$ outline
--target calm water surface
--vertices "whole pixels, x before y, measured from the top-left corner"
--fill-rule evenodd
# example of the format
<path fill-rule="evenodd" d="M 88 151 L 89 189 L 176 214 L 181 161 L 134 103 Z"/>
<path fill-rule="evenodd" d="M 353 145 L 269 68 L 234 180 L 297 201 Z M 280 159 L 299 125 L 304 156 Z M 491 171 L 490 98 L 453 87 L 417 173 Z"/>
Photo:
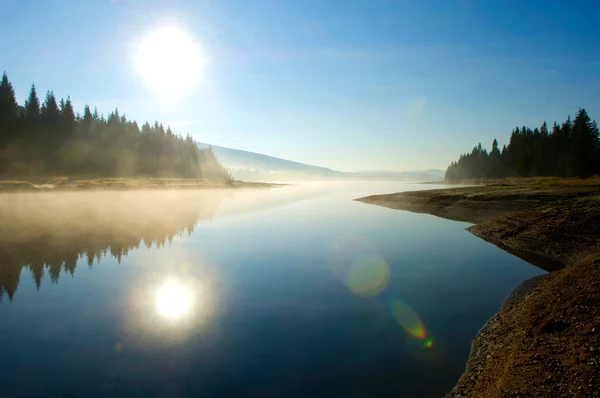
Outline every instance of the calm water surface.
<path fill-rule="evenodd" d="M 468 224 L 354 202 L 350 199 L 371 194 L 433 188 L 427 185 L 362 183 L 317 185 L 253 191 L 156 192 L 0 195 L 0 288 L 4 295 L 0 307 L 0 397 L 316 397 L 438 397 L 449 391 L 464 369 L 473 336 L 498 309 L 511 288 L 542 271 L 464 231 Z"/>

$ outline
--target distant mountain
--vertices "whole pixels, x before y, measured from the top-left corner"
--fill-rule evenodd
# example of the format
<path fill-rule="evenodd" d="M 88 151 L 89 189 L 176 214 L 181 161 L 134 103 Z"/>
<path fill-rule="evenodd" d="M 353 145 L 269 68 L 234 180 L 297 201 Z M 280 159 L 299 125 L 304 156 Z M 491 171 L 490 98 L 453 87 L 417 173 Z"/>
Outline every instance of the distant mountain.
<path fill-rule="evenodd" d="M 197 142 L 197 148 L 202 149 L 211 148 L 218 161 L 229 171 L 233 178 L 246 181 L 262 181 L 266 182 L 308 180 L 363 180 L 374 181 L 378 180 L 393 181 L 431 181 L 443 178 L 443 172 L 441 175 L 429 171 L 419 172 L 372 171 L 353 173 L 338 171 L 323 167 L 301 163 L 253 152 L 224 147 Z M 433 170 L 439 172 L 442 170 Z"/>
<path fill-rule="evenodd" d="M 362 170 L 357 172 L 359 174 L 395 174 L 398 172 L 387 170 Z"/>
<path fill-rule="evenodd" d="M 432 175 L 437 176 L 443 178 L 445 174 L 445 171 L 440 169 L 426 169 L 428 170 L 423 170 L 409 171 L 406 173 L 423 174 Z"/>
<path fill-rule="evenodd" d="M 367 174 L 371 175 L 375 174 L 380 175 L 398 175 L 396 174 L 404 175 L 408 174 L 427 175 L 436 176 L 442 178 L 444 177 L 445 173 L 443 170 L 437 169 L 428 169 L 426 170 L 413 170 L 398 172 L 399 171 L 381 170 L 366 170 L 356 172 L 359 174 Z"/>
<path fill-rule="evenodd" d="M 229 171 L 233 178 L 246 181 L 263 181 L 267 182 L 282 181 L 305 180 L 324 180 L 347 179 L 346 173 L 337 171 L 327 168 L 300 163 L 270 156 L 258 153 L 224 147 L 197 142 L 198 149 L 204 149 L 211 147 L 214 154 L 220 163 Z"/>
<path fill-rule="evenodd" d="M 200 149 L 212 148 L 213 152 L 218 159 L 226 168 L 233 169 L 272 170 L 294 172 L 299 171 L 316 173 L 321 174 L 332 174 L 341 173 L 331 169 L 322 167 L 305 164 L 262 154 L 258 153 L 235 149 L 197 142 L 197 147 Z"/>

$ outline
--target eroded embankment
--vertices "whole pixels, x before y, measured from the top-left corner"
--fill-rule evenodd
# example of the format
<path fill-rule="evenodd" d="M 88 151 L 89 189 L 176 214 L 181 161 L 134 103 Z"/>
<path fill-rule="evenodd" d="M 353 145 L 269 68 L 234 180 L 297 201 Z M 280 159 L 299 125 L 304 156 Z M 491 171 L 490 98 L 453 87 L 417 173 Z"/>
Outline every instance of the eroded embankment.
<path fill-rule="evenodd" d="M 550 185 L 547 180 L 535 183 L 508 184 L 381 195 L 358 199 L 363 202 L 398 209 L 431 214 L 446 218 L 478 224 L 467 228 L 470 232 L 507 250 L 544 269 L 555 272 L 525 282 L 513 290 L 498 313 L 486 323 L 474 340 L 466 369 L 449 397 L 495 397 L 514 396 L 545 397 L 562 396 L 595 397 L 600 395 L 600 198 L 597 183 L 592 180 L 584 183 L 555 181 Z"/>

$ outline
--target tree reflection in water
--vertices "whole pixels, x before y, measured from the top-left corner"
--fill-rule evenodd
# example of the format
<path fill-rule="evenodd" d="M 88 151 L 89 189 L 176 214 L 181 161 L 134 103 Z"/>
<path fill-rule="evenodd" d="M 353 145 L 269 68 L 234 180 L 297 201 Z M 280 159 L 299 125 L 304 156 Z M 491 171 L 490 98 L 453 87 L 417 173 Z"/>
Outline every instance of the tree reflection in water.
<path fill-rule="evenodd" d="M 0 226 L 0 299 L 6 294 L 12 302 L 18 287 L 23 267 L 29 268 L 38 290 L 43 279 L 47 278 L 57 284 L 62 270 L 74 275 L 80 259 L 85 258 L 90 268 L 102 258 L 111 255 L 119 261 L 132 250 L 144 245 L 148 247 L 163 247 L 176 236 L 192 233 L 197 223 L 202 220 L 210 220 L 222 199 L 232 196 L 232 192 L 227 190 L 180 191 L 134 191 L 14 194 L 5 194 L 0 197 L 0 212 L 2 219 Z"/>

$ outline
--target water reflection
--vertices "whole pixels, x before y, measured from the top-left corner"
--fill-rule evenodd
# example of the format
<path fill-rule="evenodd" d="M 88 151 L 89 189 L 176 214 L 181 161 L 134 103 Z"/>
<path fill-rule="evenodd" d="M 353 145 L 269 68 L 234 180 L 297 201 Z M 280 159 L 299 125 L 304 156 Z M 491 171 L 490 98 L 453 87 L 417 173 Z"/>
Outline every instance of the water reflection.
<path fill-rule="evenodd" d="M 52 283 L 57 283 L 62 270 L 74 276 L 79 259 L 86 258 L 89 268 L 100 261 L 102 257 L 113 256 L 119 261 L 132 250 L 142 246 L 159 248 L 171 243 L 175 236 L 192 233 L 199 220 L 210 220 L 220 203 L 234 194 L 230 191 L 213 190 L 205 191 L 100 192 L 39 194 L 12 194 L 2 195 L 0 206 L 2 221 L 0 225 L 0 299 L 6 294 L 12 302 L 18 288 L 23 267 L 29 268 L 38 290 L 46 274 Z"/>
<path fill-rule="evenodd" d="M 184 315 L 188 314 L 193 303 L 193 295 L 189 288 L 176 281 L 168 281 L 161 286 L 156 295 L 156 306 L 159 313 L 165 317 L 171 319 L 177 319 Z"/>
<path fill-rule="evenodd" d="M 0 397 L 83 396 L 93 398 L 116 397 L 173 397 L 200 396 L 223 397 L 316 396 L 415 397 L 444 395 L 463 371 L 473 335 L 498 307 L 510 287 L 539 271 L 462 231 L 465 226 L 430 217 L 370 206 L 349 200 L 360 195 L 354 189 L 299 202 L 311 194 L 288 187 L 280 190 L 182 193 L 170 198 L 167 192 L 59 195 L 0 195 L 0 267 L 2 288 L 14 295 L 14 303 L 0 305 Z M 28 276 L 33 264 L 41 264 L 43 288 L 38 293 Z M 53 263 L 58 263 L 59 287 L 47 283 Z M 6 282 L 22 273 L 21 285 Z M 170 238 L 195 230 L 192 235 L 174 239 L 170 248 Z M 88 251 L 94 270 L 86 269 Z M 116 257 L 103 258 L 99 267 L 96 255 Z M 358 189 L 380 192 L 369 186 Z M 116 260 L 127 255 L 120 266 Z M 396 299 L 404 305 L 390 305 Z"/>
<path fill-rule="evenodd" d="M 125 350 L 153 349 L 157 344 L 170 346 L 188 341 L 192 336 L 209 335 L 214 332 L 214 318 L 223 314 L 224 306 L 226 276 L 220 267 L 187 250 L 165 250 L 148 253 L 152 258 L 152 265 L 142 255 L 143 262 L 137 256 L 129 262 L 131 275 L 135 282 L 125 284 L 126 307 L 121 309 L 121 343 Z"/>

